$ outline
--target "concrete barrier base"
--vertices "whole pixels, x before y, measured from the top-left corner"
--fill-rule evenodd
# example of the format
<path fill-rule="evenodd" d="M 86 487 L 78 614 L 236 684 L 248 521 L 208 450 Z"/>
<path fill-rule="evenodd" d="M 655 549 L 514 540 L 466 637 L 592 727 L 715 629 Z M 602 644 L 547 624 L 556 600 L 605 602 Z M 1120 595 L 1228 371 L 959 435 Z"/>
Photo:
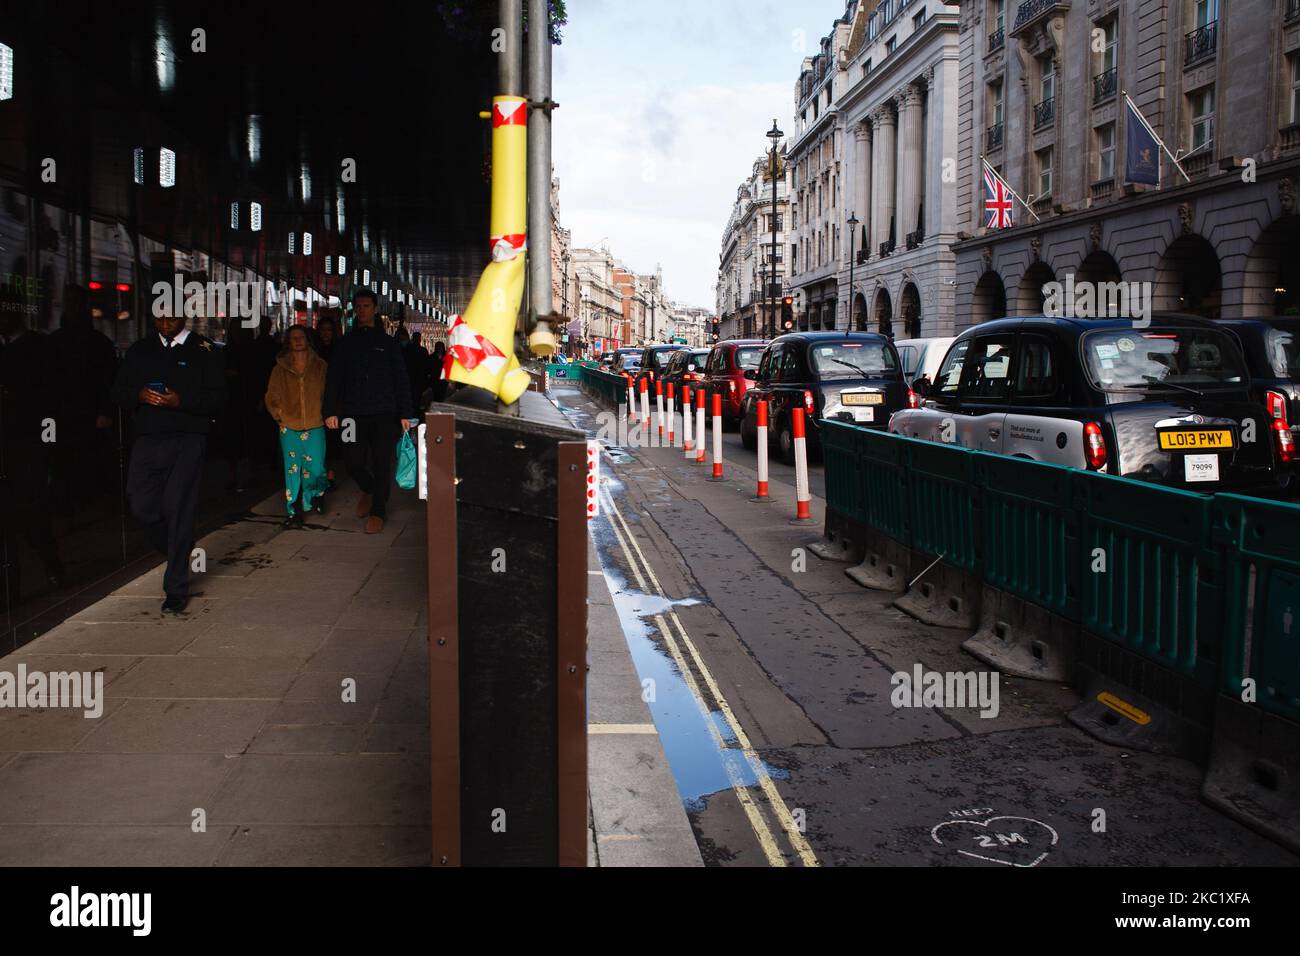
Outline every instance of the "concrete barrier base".
<path fill-rule="evenodd" d="M 1066 683 L 1071 679 L 1075 652 L 1076 626 L 1040 607 L 999 589 L 985 586 L 981 594 L 979 630 L 961 646 L 970 654 L 1011 676 Z"/>
<path fill-rule="evenodd" d="M 864 548 L 862 543 L 865 539 L 864 529 L 855 522 L 835 511 L 827 509 L 823 537 L 809 546 L 809 550 L 821 559 L 856 563 L 862 560 Z"/>
<path fill-rule="evenodd" d="M 894 555 L 890 554 L 891 548 L 874 549 L 869 544 L 866 554 L 861 563 L 845 570 L 846 575 L 859 584 L 872 589 L 901 593 L 906 588 L 905 567 Z"/>
<path fill-rule="evenodd" d="M 1208 766 L 1202 789 L 1202 798 L 1210 805 L 1300 855 L 1300 725 L 1263 711 L 1257 704 L 1248 704 L 1219 694 L 1215 701 L 1214 729 Z"/>
<path fill-rule="evenodd" d="M 931 569 L 904 594 L 893 602 L 894 606 L 920 621 L 931 625 L 972 631 L 979 621 L 979 584 L 967 574 L 939 563 Z M 925 560 L 926 564 L 917 564 L 918 572 L 933 560 L 933 556 L 915 555 L 917 561 Z"/>
<path fill-rule="evenodd" d="M 1071 722 L 1096 738 L 1118 747 L 1183 757 L 1203 765 L 1209 748 L 1208 716 L 1200 713 L 1203 708 L 1192 699 L 1206 692 L 1202 689 L 1193 689 L 1190 681 L 1183 681 L 1188 698 L 1182 708 L 1134 688 L 1142 684 L 1142 670 L 1155 670 L 1155 666 L 1139 659 L 1134 669 L 1121 679 L 1097 671 L 1086 664 L 1079 665 L 1074 682 L 1081 692 L 1082 701 L 1066 715 Z"/>

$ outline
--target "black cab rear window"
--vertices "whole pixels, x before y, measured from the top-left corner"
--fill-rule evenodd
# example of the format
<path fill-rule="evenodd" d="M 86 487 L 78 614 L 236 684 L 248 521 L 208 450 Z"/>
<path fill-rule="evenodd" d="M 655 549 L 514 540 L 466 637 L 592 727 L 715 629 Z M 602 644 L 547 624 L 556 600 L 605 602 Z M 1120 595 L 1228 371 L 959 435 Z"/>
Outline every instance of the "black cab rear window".
<path fill-rule="evenodd" d="M 1234 340 L 1224 330 L 1209 328 L 1154 327 L 1147 329 L 1112 329 L 1089 332 L 1083 337 L 1081 346 L 1088 375 L 1096 387 L 1105 390 L 1142 390 L 1169 388 L 1240 387 L 1248 381 L 1244 360 Z"/>
<path fill-rule="evenodd" d="M 898 370 L 895 350 L 888 343 L 843 341 L 815 342 L 809 347 L 809 355 L 818 379 L 891 376 Z"/>

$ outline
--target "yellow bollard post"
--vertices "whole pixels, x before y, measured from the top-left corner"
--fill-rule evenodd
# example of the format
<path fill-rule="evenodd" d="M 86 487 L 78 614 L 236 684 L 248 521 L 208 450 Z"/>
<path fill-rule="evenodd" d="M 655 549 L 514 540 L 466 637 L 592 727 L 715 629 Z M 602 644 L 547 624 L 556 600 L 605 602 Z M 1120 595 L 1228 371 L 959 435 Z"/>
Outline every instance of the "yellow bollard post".
<path fill-rule="evenodd" d="M 447 377 L 451 380 L 492 390 L 504 404 L 513 404 L 528 387 L 530 379 L 514 356 L 514 331 L 525 285 L 527 100 L 517 96 L 495 96 L 492 112 L 491 262 L 486 267 L 463 316 L 454 316 L 448 332 Z"/>

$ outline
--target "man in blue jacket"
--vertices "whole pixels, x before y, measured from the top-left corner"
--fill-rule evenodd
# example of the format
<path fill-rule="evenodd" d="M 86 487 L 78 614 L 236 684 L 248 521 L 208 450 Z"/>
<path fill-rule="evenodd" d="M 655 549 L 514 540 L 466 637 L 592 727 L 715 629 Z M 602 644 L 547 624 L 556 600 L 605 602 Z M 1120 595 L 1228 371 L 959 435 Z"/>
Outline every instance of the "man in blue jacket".
<path fill-rule="evenodd" d="M 416 422 L 406 365 L 399 344 L 377 324 L 378 297 L 369 289 L 359 289 L 353 296 L 355 324 L 338 342 L 327 371 L 322 413 L 328 429 L 344 428 L 344 448 L 350 472 L 361 491 L 356 514 L 366 518 L 365 533 L 373 534 L 383 530 L 392 481 L 392 461 L 400 434 Z M 354 428 L 350 438 L 346 427 L 350 419 Z"/>

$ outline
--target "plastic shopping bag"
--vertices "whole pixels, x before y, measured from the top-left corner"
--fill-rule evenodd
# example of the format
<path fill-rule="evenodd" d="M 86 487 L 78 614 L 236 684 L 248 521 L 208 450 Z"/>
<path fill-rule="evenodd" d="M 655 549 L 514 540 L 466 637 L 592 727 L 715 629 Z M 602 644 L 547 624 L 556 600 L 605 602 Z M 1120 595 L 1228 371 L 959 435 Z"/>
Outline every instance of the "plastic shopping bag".
<path fill-rule="evenodd" d="M 414 443 L 409 432 L 404 432 L 399 440 L 397 448 L 397 457 L 396 480 L 398 486 L 403 489 L 411 489 L 416 486 L 418 465 L 416 451 Z"/>

